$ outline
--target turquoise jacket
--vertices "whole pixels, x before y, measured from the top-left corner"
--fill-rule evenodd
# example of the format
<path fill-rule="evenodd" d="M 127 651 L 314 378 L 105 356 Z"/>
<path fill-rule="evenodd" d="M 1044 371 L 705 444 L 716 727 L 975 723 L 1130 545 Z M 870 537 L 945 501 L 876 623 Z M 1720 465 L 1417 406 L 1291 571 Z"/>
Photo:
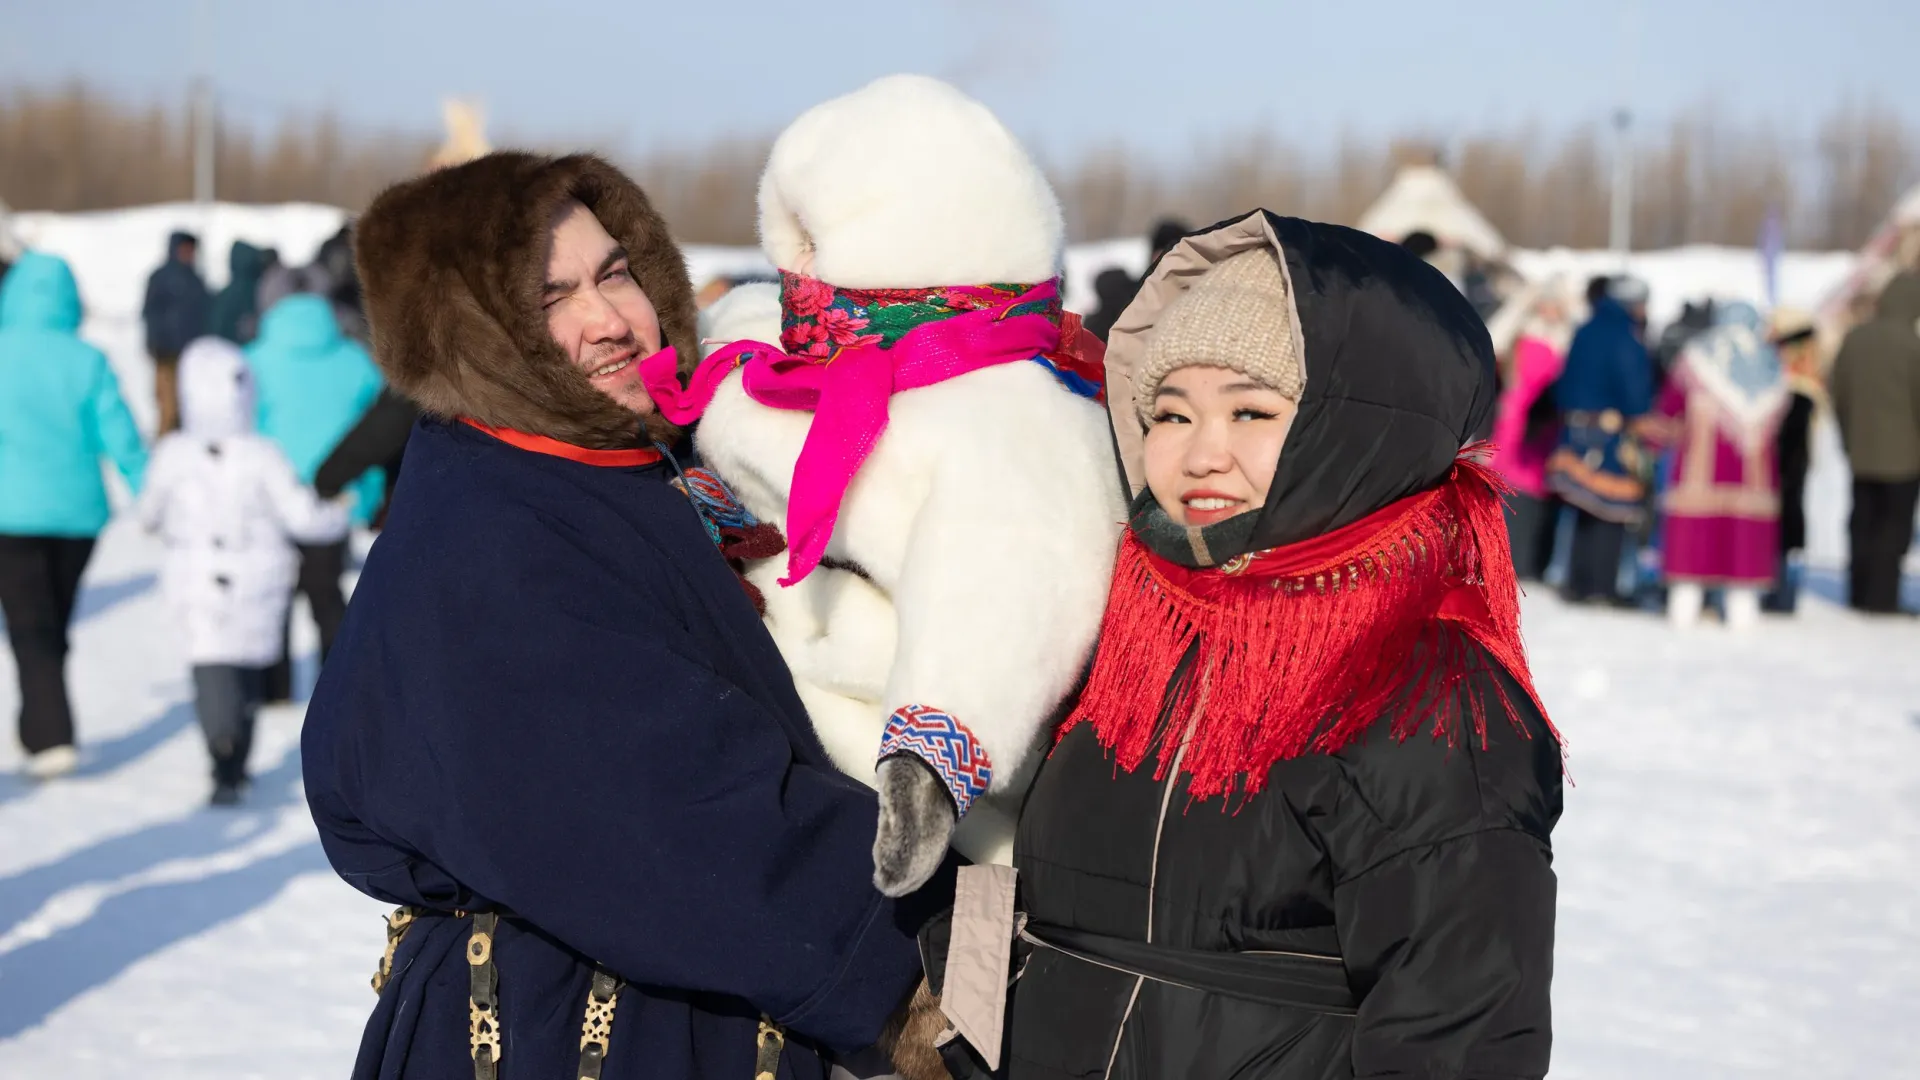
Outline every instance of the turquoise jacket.
<path fill-rule="evenodd" d="M 136 493 L 146 466 L 146 450 L 105 355 L 76 336 L 83 314 L 75 279 L 66 261 L 30 250 L 0 280 L 0 534 L 80 538 L 97 536 L 111 515 L 100 459 L 109 457 Z"/>
<path fill-rule="evenodd" d="M 258 336 L 244 351 L 255 375 L 259 432 L 280 445 L 304 483 L 311 484 L 321 464 L 374 401 L 383 386 L 382 378 L 366 350 L 343 335 L 327 298 L 298 292 L 279 301 L 262 316 Z M 356 495 L 354 519 L 363 524 L 370 521 L 384 492 L 384 472 L 374 468 L 349 487 Z"/>

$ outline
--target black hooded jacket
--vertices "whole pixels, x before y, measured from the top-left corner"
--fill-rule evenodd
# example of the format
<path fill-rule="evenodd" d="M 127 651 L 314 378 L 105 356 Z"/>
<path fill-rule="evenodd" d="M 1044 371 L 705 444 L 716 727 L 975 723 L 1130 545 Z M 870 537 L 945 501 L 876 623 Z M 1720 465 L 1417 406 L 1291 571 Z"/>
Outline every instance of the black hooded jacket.
<path fill-rule="evenodd" d="M 1560 751 L 1549 727 L 1511 675 L 1475 646 L 1479 665 L 1458 692 L 1513 702 L 1515 724 L 1493 705 L 1485 739 L 1394 738 L 1383 722 L 1340 751 L 1278 761 L 1255 796 L 1193 801 L 1179 769 L 1156 781 L 1151 764 L 1124 772 L 1086 723 L 1072 728 L 1041 769 L 1022 815 L 1016 849 L 1022 901 L 1034 934 L 1055 947 L 1025 946 L 1009 1012 L 1005 1073 L 1019 1080 L 1086 1078 L 1542 1077 L 1548 1068 L 1555 889 L 1549 835 L 1561 811 Z M 1319 536 L 1440 482 L 1494 401 L 1494 360 L 1483 323 L 1443 276 L 1398 248 L 1352 230 L 1258 213 L 1194 234 L 1163 261 L 1115 327 L 1107 358 L 1118 442 L 1138 491 L 1139 422 L 1131 416 L 1131 367 L 1160 309 L 1215 261 L 1259 243 L 1279 248 L 1291 281 L 1305 353 L 1306 387 L 1263 510 L 1206 529 L 1206 548 L 1217 559 Z"/>

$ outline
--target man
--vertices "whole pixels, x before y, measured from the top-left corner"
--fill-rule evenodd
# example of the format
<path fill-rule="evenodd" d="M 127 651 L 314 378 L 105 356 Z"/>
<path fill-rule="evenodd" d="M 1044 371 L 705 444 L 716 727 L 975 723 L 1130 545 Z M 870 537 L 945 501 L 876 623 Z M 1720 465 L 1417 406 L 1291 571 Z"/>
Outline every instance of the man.
<path fill-rule="evenodd" d="M 1548 462 L 1550 487 L 1577 511 L 1565 596 L 1575 603 L 1618 603 L 1617 581 L 1628 526 L 1640 522 L 1645 492 L 1639 448 L 1628 432 L 1629 425 L 1653 409 L 1653 368 L 1640 337 L 1648 294 L 1646 284 L 1632 277 L 1613 278 L 1605 295 L 1594 301 L 1591 319 L 1575 333 L 1553 393 L 1562 418 L 1562 440 Z"/>
<path fill-rule="evenodd" d="M 211 303 L 209 292 L 196 267 L 197 239 L 186 232 L 175 232 L 168 238 L 168 260 L 149 277 L 142 312 L 146 328 L 146 346 L 155 366 L 154 382 L 160 435 L 178 429 L 177 371 L 180 354 L 187 344 L 208 331 Z"/>
<path fill-rule="evenodd" d="M 1900 612 L 1901 564 L 1914 536 L 1916 505 L 1920 500 L 1920 275 L 1910 271 L 1895 276 L 1881 293 L 1874 318 L 1852 329 L 1835 359 L 1831 389 L 1832 402 L 1853 473 L 1853 501 L 1850 522 L 1850 606 L 1867 613 L 1888 614 Z"/>
<path fill-rule="evenodd" d="M 399 185 L 378 198 L 358 227 L 357 251 L 377 357 L 393 387 L 423 407 L 392 508 L 309 709 L 302 741 L 308 797 L 329 858 L 343 878 L 374 897 L 408 906 L 354 1077 L 490 1078 L 504 1054 L 506 1077 L 599 1076 L 666 1078 L 824 1077 L 823 1050 L 854 1051 L 873 1043 L 921 977 L 915 938 L 925 909 L 951 901 L 951 868 L 916 896 L 889 901 L 871 886 L 876 796 L 836 771 L 813 735 L 778 651 L 652 441 L 668 435 L 639 377 L 638 360 L 665 345 L 697 357 L 693 297 L 681 254 L 641 190 L 599 158 L 499 153 Z"/>

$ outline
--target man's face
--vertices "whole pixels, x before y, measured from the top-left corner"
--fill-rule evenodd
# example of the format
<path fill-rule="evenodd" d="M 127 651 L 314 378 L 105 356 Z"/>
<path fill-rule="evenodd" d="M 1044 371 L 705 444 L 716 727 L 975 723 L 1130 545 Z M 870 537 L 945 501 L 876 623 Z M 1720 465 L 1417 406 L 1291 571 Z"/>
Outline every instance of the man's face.
<path fill-rule="evenodd" d="M 182 242 L 175 247 L 175 260 L 185 264 L 193 264 L 197 256 L 197 244 L 190 242 Z"/>
<path fill-rule="evenodd" d="M 563 210 L 553 226 L 542 301 L 550 333 L 576 367 L 607 397 L 640 415 L 650 415 L 655 409 L 640 377 L 638 360 L 660 349 L 660 333 L 656 311 L 630 271 L 628 254 L 608 233 L 589 209 L 576 200 Z"/>

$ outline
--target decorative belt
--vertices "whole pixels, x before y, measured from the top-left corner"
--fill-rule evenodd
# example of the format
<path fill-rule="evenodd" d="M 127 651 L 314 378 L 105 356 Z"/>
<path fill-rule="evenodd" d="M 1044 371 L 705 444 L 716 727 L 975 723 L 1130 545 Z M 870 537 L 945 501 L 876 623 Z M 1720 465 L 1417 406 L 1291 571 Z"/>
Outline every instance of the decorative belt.
<path fill-rule="evenodd" d="M 1571 427 L 1594 427 L 1609 435 L 1618 434 L 1626 428 L 1626 418 L 1619 410 L 1606 409 L 1597 411 L 1579 410 L 1569 411 L 1564 416 L 1564 423 Z"/>
<path fill-rule="evenodd" d="M 466 954 L 470 975 L 470 1050 L 476 1080 L 498 1080 L 499 1065 L 504 1056 L 498 1000 L 498 971 L 493 958 L 493 944 L 501 913 L 455 911 L 453 918 L 473 918 Z M 600 1080 L 610 1046 L 612 1023 L 624 980 L 597 963 L 585 1003 L 577 1077 L 581 1080 Z M 392 978 L 394 956 L 413 923 L 423 916 L 447 913 L 402 905 L 387 916 L 386 947 L 371 984 L 378 995 Z M 785 1031 L 763 1015 L 756 1037 L 756 1080 L 775 1080 L 785 1041 Z"/>

